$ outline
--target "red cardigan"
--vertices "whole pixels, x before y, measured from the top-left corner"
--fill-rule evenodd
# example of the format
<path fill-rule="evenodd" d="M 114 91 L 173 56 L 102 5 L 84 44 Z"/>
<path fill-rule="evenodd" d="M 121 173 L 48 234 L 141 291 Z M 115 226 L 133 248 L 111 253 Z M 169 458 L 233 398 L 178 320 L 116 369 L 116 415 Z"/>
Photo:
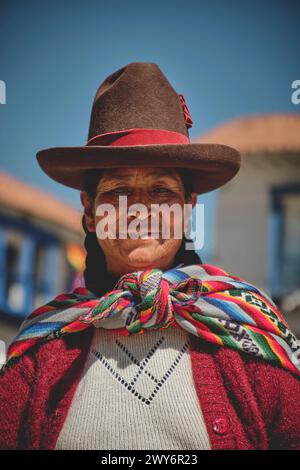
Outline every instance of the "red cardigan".
<path fill-rule="evenodd" d="M 190 350 L 194 382 L 210 438 L 212 449 L 300 449 L 300 379 L 290 372 L 274 364 L 248 354 L 212 344 L 190 334 L 191 345 Z M 82 332 L 55 339 L 41 345 L 22 358 L 0 378 L 0 449 L 53 449 L 66 416 L 88 353 L 92 338 L 92 327 Z"/>

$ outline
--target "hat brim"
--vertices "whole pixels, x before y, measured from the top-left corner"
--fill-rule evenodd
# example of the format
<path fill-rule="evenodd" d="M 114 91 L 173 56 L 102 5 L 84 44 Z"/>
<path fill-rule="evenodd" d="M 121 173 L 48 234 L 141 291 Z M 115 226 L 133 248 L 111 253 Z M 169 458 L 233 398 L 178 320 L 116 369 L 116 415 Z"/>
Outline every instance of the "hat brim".
<path fill-rule="evenodd" d="M 192 188 L 199 194 L 209 192 L 222 186 L 233 178 L 239 170 L 241 161 L 240 153 L 235 149 L 226 145 L 209 143 L 190 143 L 188 144 L 152 144 L 132 146 L 95 146 L 73 147 L 58 147 L 45 149 L 37 152 L 37 160 L 43 171 L 52 179 L 66 186 L 77 189 L 82 189 L 88 171 L 92 169 L 119 168 L 124 167 L 167 167 L 192 169 Z"/>

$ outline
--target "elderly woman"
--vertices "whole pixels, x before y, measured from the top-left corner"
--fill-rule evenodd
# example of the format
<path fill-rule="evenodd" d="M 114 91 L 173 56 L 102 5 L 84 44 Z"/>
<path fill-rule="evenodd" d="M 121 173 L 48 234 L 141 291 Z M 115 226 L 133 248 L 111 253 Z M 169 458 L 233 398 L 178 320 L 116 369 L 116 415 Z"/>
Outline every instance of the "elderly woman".
<path fill-rule="evenodd" d="M 256 287 L 218 267 L 204 264 L 194 250 L 187 249 L 185 232 L 181 237 L 175 237 L 176 227 L 184 228 L 186 220 L 167 212 L 156 215 L 158 224 L 154 232 L 148 227 L 136 231 L 134 221 L 150 222 L 154 217 L 150 207 L 153 203 L 169 208 L 175 204 L 183 210 L 186 203 L 195 206 L 197 195 L 218 188 L 235 176 L 240 164 L 239 152 L 229 147 L 215 144 L 191 144 L 187 134 L 192 121 L 183 96 L 176 93 L 156 64 L 132 63 L 109 76 L 98 89 L 93 105 L 88 144 L 84 147 L 46 149 L 38 153 L 38 160 L 44 171 L 56 181 L 81 191 L 86 252 L 85 285 L 69 293 L 61 294 L 29 315 L 9 348 L 7 361 L 0 374 L 0 447 L 12 449 L 181 449 L 300 449 L 300 381 L 299 348 L 295 337 L 271 299 Z M 125 197 L 129 208 L 138 203 L 148 210 L 137 218 L 135 213 L 126 212 L 125 227 L 119 223 L 124 216 L 120 196 Z M 104 208 L 114 208 L 109 215 L 105 215 Z"/>

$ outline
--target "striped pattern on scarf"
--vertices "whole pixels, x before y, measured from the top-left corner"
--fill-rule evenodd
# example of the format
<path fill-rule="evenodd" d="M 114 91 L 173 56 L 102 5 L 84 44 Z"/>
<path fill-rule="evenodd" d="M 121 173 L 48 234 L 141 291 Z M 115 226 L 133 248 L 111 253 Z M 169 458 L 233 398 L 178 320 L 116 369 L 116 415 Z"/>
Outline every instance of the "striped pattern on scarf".
<path fill-rule="evenodd" d="M 239 277 L 231 275 L 218 267 L 206 264 L 196 264 L 171 269 L 164 272 L 158 269 L 151 269 L 126 274 L 120 277 L 113 290 L 98 298 L 85 287 L 78 287 L 71 292 L 59 295 L 48 303 L 34 310 L 22 324 L 16 337 L 9 347 L 6 362 L 2 368 L 1 374 L 23 355 L 39 343 L 82 331 L 92 325 L 125 335 L 142 334 L 149 329 L 165 329 L 171 325 L 184 329 L 190 333 L 208 342 L 248 353 L 279 365 L 300 376 L 300 347 L 297 340 L 271 298 L 254 286 Z"/>

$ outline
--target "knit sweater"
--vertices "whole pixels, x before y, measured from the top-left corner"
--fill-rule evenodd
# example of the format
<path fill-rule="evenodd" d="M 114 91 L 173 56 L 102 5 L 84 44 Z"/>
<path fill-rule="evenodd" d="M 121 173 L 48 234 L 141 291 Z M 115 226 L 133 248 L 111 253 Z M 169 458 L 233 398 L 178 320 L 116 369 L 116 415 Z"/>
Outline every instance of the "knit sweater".
<path fill-rule="evenodd" d="M 210 449 L 209 439 L 193 381 L 189 350 L 189 335 L 185 330 L 172 327 L 162 330 L 150 330 L 141 335 L 121 336 L 101 328 L 94 328 L 92 344 L 73 400 L 56 445 L 55 449 L 100 449 L 104 450 L 157 449 Z"/>
<path fill-rule="evenodd" d="M 205 422 L 212 449 L 300 449 L 300 381 L 298 377 L 279 366 L 248 354 L 210 343 L 190 334 L 190 355 L 194 384 Z M 51 340 L 33 348 L 0 377 L 0 448 L 11 449 L 54 449 L 78 385 L 90 348 L 93 335 L 92 327 L 78 333 Z"/>

